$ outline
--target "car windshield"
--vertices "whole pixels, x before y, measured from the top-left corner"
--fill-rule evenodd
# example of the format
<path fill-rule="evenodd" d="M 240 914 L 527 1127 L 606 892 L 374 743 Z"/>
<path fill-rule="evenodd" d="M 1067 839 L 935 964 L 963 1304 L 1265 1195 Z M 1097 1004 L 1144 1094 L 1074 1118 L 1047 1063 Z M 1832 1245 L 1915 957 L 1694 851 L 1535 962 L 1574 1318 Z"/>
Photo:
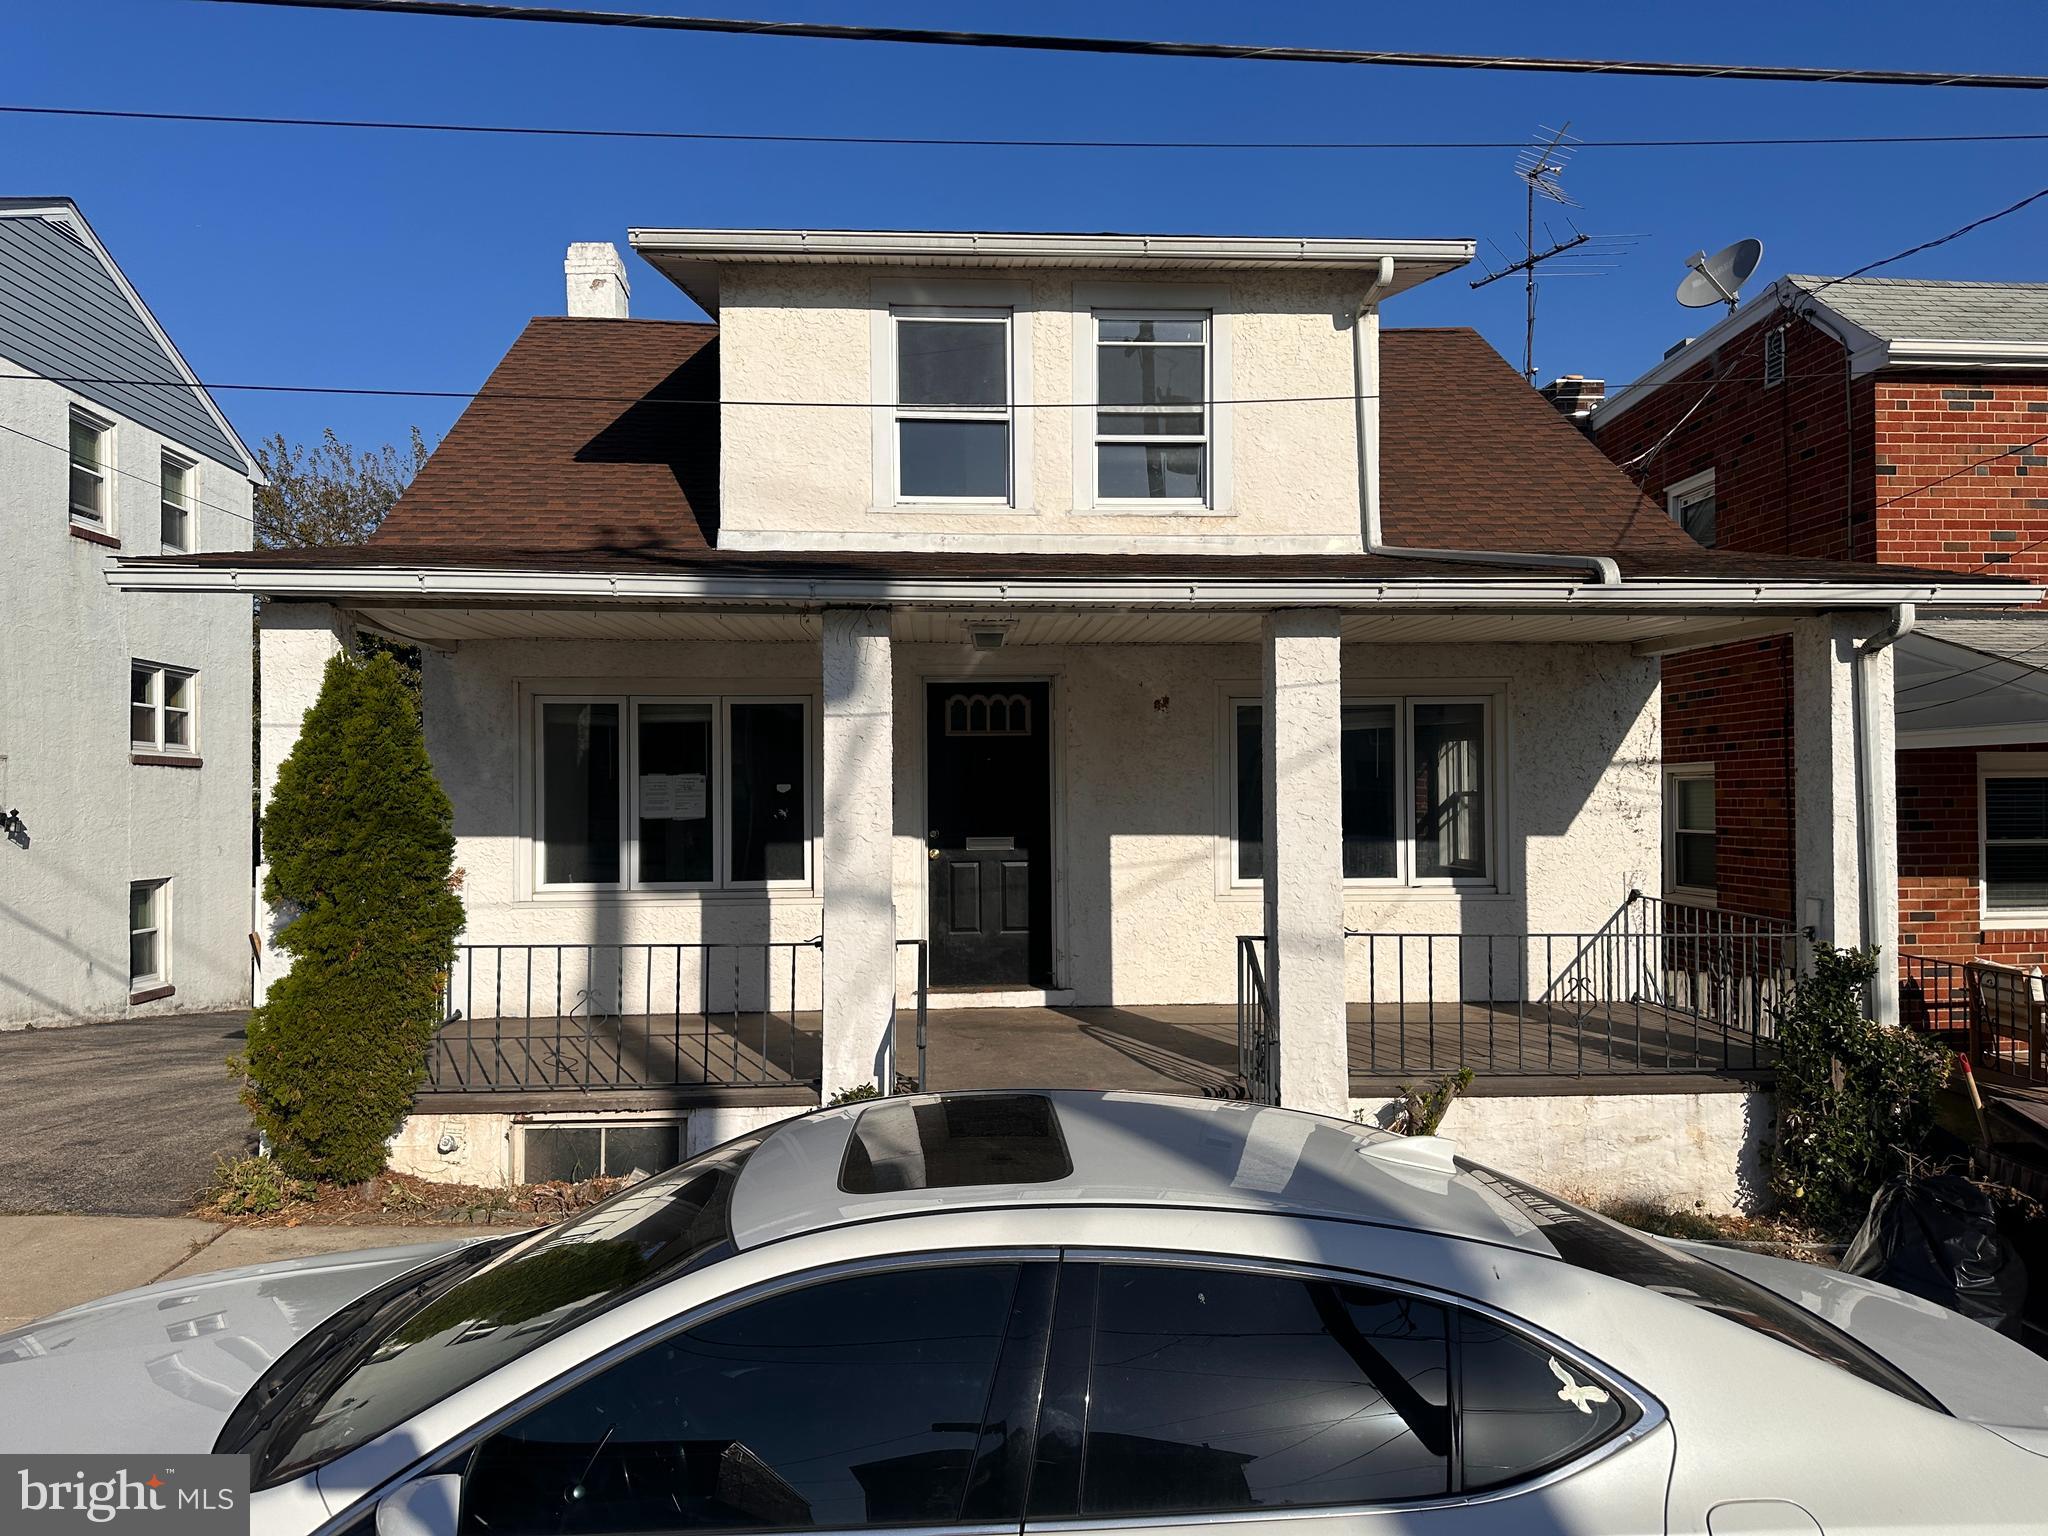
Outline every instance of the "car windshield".
<path fill-rule="evenodd" d="M 1919 1405 L 1945 1413 L 1939 1402 L 1881 1357 L 1820 1318 L 1752 1280 L 1500 1174 L 1459 1159 L 1461 1169 L 1534 1222 L 1565 1263 L 1658 1292 L 1772 1338 Z"/>
<path fill-rule="evenodd" d="M 356 1324 L 362 1335 L 293 1385 L 289 1397 L 241 1449 L 252 1452 L 257 1482 L 266 1486 L 303 1473 L 375 1438 L 580 1322 L 637 1293 L 730 1254 L 729 1206 L 740 1170 L 762 1137 L 738 1139 L 631 1188 L 447 1285 L 414 1288 L 408 1306 L 380 1308 Z"/>

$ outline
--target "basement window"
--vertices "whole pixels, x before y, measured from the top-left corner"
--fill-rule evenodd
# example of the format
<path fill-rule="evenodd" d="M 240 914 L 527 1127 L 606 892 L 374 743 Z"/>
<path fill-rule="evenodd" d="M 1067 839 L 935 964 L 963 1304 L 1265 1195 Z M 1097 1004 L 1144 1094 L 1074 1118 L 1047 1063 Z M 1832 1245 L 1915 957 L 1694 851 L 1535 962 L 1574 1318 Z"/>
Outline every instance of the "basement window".
<path fill-rule="evenodd" d="M 519 1129 L 519 1180 L 524 1183 L 579 1182 L 596 1177 L 645 1177 L 673 1167 L 682 1160 L 682 1123 L 677 1121 L 623 1121 L 615 1123 L 543 1122 L 522 1124 Z"/>

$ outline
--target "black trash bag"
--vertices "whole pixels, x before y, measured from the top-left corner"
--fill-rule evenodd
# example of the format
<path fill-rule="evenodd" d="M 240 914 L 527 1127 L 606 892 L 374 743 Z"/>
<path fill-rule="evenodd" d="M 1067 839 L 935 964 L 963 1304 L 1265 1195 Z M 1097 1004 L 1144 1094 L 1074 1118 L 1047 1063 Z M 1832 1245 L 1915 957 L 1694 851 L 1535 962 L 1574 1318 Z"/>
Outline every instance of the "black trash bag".
<path fill-rule="evenodd" d="M 2011 1243 L 1998 1230 L 1994 1208 L 1987 1193 L 1959 1174 L 1939 1174 L 1920 1178 L 1896 1177 L 1883 1184 L 1874 1196 L 1869 1214 L 1847 1249 L 1841 1269 L 1938 1303 L 2016 1339 L 2029 1285 L 2025 1265 Z"/>

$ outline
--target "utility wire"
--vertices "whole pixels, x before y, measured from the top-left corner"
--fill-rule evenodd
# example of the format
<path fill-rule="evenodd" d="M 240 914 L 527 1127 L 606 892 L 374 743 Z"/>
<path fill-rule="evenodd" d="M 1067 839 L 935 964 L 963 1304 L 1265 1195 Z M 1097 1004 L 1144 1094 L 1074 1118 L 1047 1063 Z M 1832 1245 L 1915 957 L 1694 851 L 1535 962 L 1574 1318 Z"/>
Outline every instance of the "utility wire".
<path fill-rule="evenodd" d="M 201 507 L 255 527 L 261 527 L 258 519 L 202 497 L 189 496 L 185 499 L 192 506 Z M 0 421 L 0 430 L 27 441 L 55 450 L 69 459 L 71 450 L 67 444 L 53 442 L 38 435 Z M 161 480 L 132 470 L 124 469 L 110 462 L 94 460 L 95 467 L 126 479 L 141 481 L 161 495 Z"/>
<path fill-rule="evenodd" d="M 1527 147 L 1523 140 L 1181 140 L 1090 138 L 962 137 L 642 129 L 135 110 L 0 102 L 0 114 L 92 120 L 286 128 L 389 131 L 473 135 L 688 142 L 891 147 L 1152 151 L 1388 152 L 1401 151 L 1501 151 Z M 2048 143 L 2048 133 L 1968 133 L 1952 134 L 1609 139 L 1575 141 L 1573 149 L 1697 149 Z"/>
<path fill-rule="evenodd" d="M 1959 696 L 1916 705 L 1895 711 L 1895 718 L 1902 718 L 1931 710 L 1947 708 L 1971 700 L 2009 685 L 2015 679 L 2002 679 Z M 1915 686 L 1920 687 L 1929 686 L 1933 683 L 1950 682 L 1968 676 L 2004 661 L 2032 670 L 2041 670 L 2019 659 L 2048 648 L 2048 641 L 2018 653 L 2013 658 L 1998 658 L 1980 666 L 1962 670 Z"/>
<path fill-rule="evenodd" d="M 1823 282 L 1806 291 L 1809 298 L 1836 284 L 1854 279 L 1881 268 L 1943 245 L 2026 208 L 2048 196 L 2047 186 L 1997 211 L 1983 216 L 1947 233 Z"/>
<path fill-rule="evenodd" d="M 1368 66 L 1740 80 L 1811 84 L 1857 84 L 1947 88 L 2048 90 L 2048 76 L 1925 71 L 1439 53 L 948 30 L 583 10 L 572 7 L 486 3 L 481 0 L 208 0 L 213 3 L 337 11 L 360 11 L 470 19 L 665 30 L 684 32 L 1047 52 Z"/>

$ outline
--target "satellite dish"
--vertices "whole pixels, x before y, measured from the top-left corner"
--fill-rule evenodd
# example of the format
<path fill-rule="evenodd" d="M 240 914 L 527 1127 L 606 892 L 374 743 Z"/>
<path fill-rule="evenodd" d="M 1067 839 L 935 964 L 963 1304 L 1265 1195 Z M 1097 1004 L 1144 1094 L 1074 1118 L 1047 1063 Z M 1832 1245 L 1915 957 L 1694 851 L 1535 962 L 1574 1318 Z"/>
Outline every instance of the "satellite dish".
<path fill-rule="evenodd" d="M 1741 286 L 1757 271 L 1763 252 L 1762 242 L 1753 238 L 1737 241 L 1711 256 L 1696 252 L 1685 262 L 1690 271 L 1677 287 L 1676 300 L 1685 307 L 1702 308 L 1724 302 L 1732 312 L 1737 305 Z"/>

